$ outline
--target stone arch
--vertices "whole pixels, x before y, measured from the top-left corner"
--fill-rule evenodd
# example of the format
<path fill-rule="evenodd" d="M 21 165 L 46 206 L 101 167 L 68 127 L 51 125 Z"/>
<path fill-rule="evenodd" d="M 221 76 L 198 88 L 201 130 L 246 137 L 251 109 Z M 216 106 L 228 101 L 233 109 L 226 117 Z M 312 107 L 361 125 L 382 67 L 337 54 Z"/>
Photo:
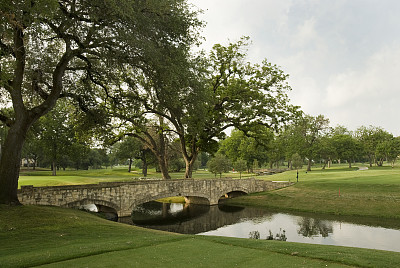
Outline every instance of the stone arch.
<path fill-rule="evenodd" d="M 132 211 L 135 206 L 148 202 L 159 199 L 175 196 L 181 196 L 185 197 L 185 199 L 188 197 L 198 197 L 203 199 L 207 199 L 208 203 L 210 202 L 210 197 L 207 195 L 202 193 L 198 193 L 176 192 L 163 192 L 153 196 L 146 196 L 136 200 L 132 203 L 131 203 L 129 207 L 129 211 Z"/>
<path fill-rule="evenodd" d="M 98 206 L 108 207 L 114 209 L 117 214 L 119 213 L 120 209 L 121 208 L 117 205 L 111 202 L 103 200 L 97 199 L 83 199 L 77 201 L 71 202 L 65 205 L 65 207 L 71 208 L 78 207 L 83 205 L 94 204 Z"/>
<path fill-rule="evenodd" d="M 250 192 L 248 190 L 242 187 L 233 187 L 235 188 L 226 189 L 218 193 L 218 200 L 222 199 L 220 198 L 224 196 L 226 197 L 224 198 L 232 198 L 237 197 L 242 195 L 246 195 Z"/>

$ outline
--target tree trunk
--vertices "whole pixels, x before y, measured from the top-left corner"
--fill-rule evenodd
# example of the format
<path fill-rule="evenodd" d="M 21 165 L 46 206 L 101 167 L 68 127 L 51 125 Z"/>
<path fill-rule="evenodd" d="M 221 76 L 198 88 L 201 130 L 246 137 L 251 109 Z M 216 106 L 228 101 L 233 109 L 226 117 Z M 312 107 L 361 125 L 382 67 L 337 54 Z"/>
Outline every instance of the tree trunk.
<path fill-rule="evenodd" d="M 348 161 L 349 167 L 350 169 L 352 166 L 351 160 Z"/>
<path fill-rule="evenodd" d="M 26 135 L 30 125 L 27 121 L 20 122 L 16 121 L 10 128 L 4 144 L 0 161 L 0 204 L 16 205 L 20 205 L 17 194 L 19 174 L 21 162 L 21 154 L 23 145 L 25 141 Z"/>
<path fill-rule="evenodd" d="M 56 162 L 57 161 L 53 160 L 52 165 L 52 176 L 56 176 L 57 175 L 56 172 Z"/>
<path fill-rule="evenodd" d="M 33 159 L 33 170 L 36 170 L 37 160 L 36 155 Z"/>
<path fill-rule="evenodd" d="M 142 169 L 142 173 L 144 177 L 147 177 L 148 169 L 147 160 L 145 154 L 143 154 L 142 161 L 143 166 Z"/>
<path fill-rule="evenodd" d="M 308 159 L 308 162 L 307 171 L 311 171 L 311 167 L 312 161 L 311 159 Z"/>
<path fill-rule="evenodd" d="M 324 164 L 322 168 L 322 170 L 325 170 L 328 160 L 326 160 L 325 159 Z"/>
<path fill-rule="evenodd" d="M 168 180 L 172 179 L 171 178 L 169 174 L 167 161 L 166 161 L 165 157 L 161 157 L 157 156 L 159 164 L 160 171 L 162 175 L 163 179 Z"/>
<path fill-rule="evenodd" d="M 192 156 L 189 158 L 186 157 L 186 154 L 183 154 L 185 163 L 185 178 L 192 178 L 192 175 L 195 162 L 197 158 L 198 154 L 197 152 L 192 152 Z"/>
<path fill-rule="evenodd" d="M 132 158 L 129 158 L 129 165 L 128 172 L 130 173 L 131 172 L 132 162 Z"/>

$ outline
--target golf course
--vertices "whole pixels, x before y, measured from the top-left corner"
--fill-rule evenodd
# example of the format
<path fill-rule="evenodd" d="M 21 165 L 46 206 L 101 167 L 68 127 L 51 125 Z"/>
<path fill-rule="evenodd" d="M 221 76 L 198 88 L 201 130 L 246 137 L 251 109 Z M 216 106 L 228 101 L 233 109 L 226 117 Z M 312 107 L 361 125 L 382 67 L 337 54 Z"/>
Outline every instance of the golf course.
<path fill-rule="evenodd" d="M 22 206 L 12 207 L 0 205 L 0 267 L 187 267 L 281 267 L 397 267 L 400 263 L 400 253 L 396 252 L 334 246 L 315 245 L 289 242 L 194 235 L 184 235 L 146 229 L 105 220 L 95 214 L 73 209 L 39 206 Z M 359 170 L 360 164 L 350 169 L 343 165 L 338 165 L 323 170 L 319 167 L 314 167 L 312 172 L 299 171 L 299 182 L 292 186 L 279 190 L 248 195 L 229 200 L 229 204 L 264 207 L 271 210 L 282 211 L 294 211 L 349 218 L 360 223 L 400 229 L 400 167 L 375 167 Z M 105 181 L 116 181 L 131 180 L 141 175 L 134 172 L 128 173 L 125 168 L 81 171 L 60 171 L 56 177 L 51 176 L 51 171 L 22 171 L 19 184 L 39 186 L 95 183 Z M 258 179 L 278 181 L 296 181 L 296 170 L 267 176 L 257 176 Z M 197 170 L 193 178 L 214 177 L 209 172 Z M 227 173 L 222 176 L 238 178 L 238 173 Z M 182 178 L 182 173 L 172 173 L 172 178 Z M 157 177 L 157 173 L 153 172 L 148 177 Z"/>

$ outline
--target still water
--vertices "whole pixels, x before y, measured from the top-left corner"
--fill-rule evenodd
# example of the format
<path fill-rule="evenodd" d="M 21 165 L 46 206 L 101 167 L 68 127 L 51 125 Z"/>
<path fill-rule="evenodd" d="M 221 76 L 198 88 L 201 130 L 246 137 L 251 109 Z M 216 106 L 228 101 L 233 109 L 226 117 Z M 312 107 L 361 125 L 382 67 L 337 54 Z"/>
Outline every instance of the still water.
<path fill-rule="evenodd" d="M 248 207 L 216 206 L 209 206 L 178 204 L 170 204 L 154 202 L 149 202 L 138 207 L 133 211 L 132 217 L 120 218 L 121 222 L 133 224 L 149 228 L 187 234 L 192 234 L 233 237 L 282 240 L 284 241 L 316 244 L 345 246 L 387 250 L 400 252 L 400 230 L 375 226 L 370 226 L 343 221 L 342 219 L 322 218 L 315 215 L 295 215 L 284 213 L 274 213 L 264 209 Z"/>

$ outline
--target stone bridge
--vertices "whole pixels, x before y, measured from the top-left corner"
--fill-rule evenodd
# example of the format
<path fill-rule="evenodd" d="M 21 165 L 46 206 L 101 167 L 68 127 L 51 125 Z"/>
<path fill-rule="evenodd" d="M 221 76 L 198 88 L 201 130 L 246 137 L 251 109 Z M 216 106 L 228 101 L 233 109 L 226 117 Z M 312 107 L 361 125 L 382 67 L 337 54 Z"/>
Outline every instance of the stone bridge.
<path fill-rule="evenodd" d="M 231 179 L 209 179 L 201 180 L 195 179 L 173 180 L 136 181 L 128 182 L 105 182 L 97 184 L 41 187 L 23 186 L 18 191 L 18 198 L 22 204 L 31 205 L 50 205 L 64 207 L 78 207 L 89 204 L 95 204 L 99 211 L 110 212 L 112 211 L 117 213 L 119 217 L 130 216 L 134 207 L 143 203 L 162 198 L 174 196 L 184 196 L 187 203 L 199 204 L 216 205 L 221 197 L 233 197 L 244 194 L 273 190 L 289 186 L 291 182 L 275 182 L 253 179 Z"/>

